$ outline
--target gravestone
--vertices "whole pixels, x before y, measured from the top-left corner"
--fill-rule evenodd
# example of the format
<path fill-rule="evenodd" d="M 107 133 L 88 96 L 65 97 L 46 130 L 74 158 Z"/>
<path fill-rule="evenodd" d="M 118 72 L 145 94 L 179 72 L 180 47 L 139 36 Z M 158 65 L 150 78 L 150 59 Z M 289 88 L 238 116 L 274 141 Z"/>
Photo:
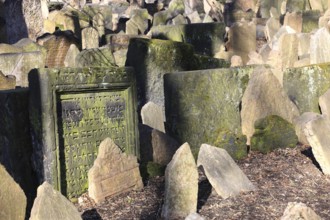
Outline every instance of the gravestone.
<path fill-rule="evenodd" d="M 7 76 L 5 76 L 0 70 L 0 90 L 4 90 L 15 89 L 16 83 L 16 77 L 11 75 Z"/>
<path fill-rule="evenodd" d="M 137 123 L 135 89 L 135 81 L 132 68 L 99 68 L 85 68 L 41 69 L 33 71 L 29 76 L 30 88 L 30 118 L 33 136 L 34 155 L 36 163 L 39 182 L 47 181 L 53 185 L 55 189 L 59 190 L 69 198 L 76 198 L 88 189 L 87 173 L 96 158 L 98 147 L 102 140 L 110 136 L 120 148 L 127 153 L 139 156 L 137 129 Z"/>
<path fill-rule="evenodd" d="M 317 64 L 321 63 L 330 62 L 330 56 L 329 54 L 330 46 L 328 43 L 330 40 L 330 35 L 328 27 L 322 27 L 316 31 L 316 33 L 311 36 L 310 45 L 310 50 L 311 64 Z"/>
<path fill-rule="evenodd" d="M 84 28 L 81 32 L 82 38 L 82 49 L 86 49 L 97 48 L 99 47 L 99 34 L 96 28 L 92 27 L 86 27 L 88 28 Z"/>

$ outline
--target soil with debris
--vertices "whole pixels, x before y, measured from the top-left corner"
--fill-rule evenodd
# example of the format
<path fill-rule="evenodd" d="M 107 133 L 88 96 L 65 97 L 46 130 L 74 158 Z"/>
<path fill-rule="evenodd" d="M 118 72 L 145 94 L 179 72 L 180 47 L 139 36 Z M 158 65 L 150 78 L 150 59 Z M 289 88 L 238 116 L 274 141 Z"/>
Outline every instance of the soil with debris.
<path fill-rule="evenodd" d="M 240 167 L 251 181 L 258 189 L 252 192 L 245 192 L 233 198 L 223 199 L 214 191 L 204 175 L 200 172 L 199 190 L 198 199 L 198 213 L 208 219 L 224 219 L 229 220 L 240 219 L 279 219 L 283 214 L 286 207 L 289 202 L 300 202 L 304 203 L 315 211 L 318 215 L 324 219 L 330 219 L 330 177 L 323 175 L 319 167 L 312 154 L 311 147 L 300 145 L 293 149 L 279 149 L 266 155 L 261 153 L 251 152 L 247 158 L 237 162 Z M 96 205 L 86 194 L 79 198 L 79 203 L 76 204 L 84 220 L 111 219 L 159 219 L 163 202 L 164 188 L 164 177 L 156 177 L 147 181 L 143 190 L 130 192 L 111 198 L 100 204 Z"/>

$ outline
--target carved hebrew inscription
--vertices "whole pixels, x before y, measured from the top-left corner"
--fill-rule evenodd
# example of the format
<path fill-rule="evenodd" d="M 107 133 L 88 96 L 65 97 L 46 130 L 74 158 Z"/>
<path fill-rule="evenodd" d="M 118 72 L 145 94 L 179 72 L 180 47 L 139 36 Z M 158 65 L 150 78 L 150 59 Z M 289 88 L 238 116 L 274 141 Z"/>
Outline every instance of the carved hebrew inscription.
<path fill-rule="evenodd" d="M 126 106 L 128 98 L 128 93 L 126 89 L 121 91 L 87 92 L 76 94 L 63 94 L 59 95 L 58 104 L 58 118 L 59 144 L 59 150 L 61 185 L 61 191 L 71 198 L 77 197 L 87 190 L 88 186 L 87 174 L 97 156 L 97 149 L 102 140 L 108 137 L 112 138 L 119 147 L 125 152 L 126 142 L 128 135 L 128 110 Z"/>

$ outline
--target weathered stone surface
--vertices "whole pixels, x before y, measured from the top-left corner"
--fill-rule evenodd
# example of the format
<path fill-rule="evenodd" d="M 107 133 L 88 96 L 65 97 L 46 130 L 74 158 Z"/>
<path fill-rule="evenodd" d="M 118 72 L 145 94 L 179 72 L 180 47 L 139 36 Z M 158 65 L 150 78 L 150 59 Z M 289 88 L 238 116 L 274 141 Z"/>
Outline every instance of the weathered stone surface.
<path fill-rule="evenodd" d="M 5 12 L 6 28 L 8 42 L 11 44 L 16 42 L 23 38 L 30 38 L 34 40 L 39 36 L 43 34 L 43 20 L 41 10 L 41 5 L 40 1 L 30 0 L 11 0 L 4 3 Z"/>
<path fill-rule="evenodd" d="M 224 44 L 224 36 L 226 32 L 224 23 L 202 23 L 200 24 L 177 25 L 169 26 L 162 26 L 152 27 L 148 34 L 153 38 L 165 39 L 182 42 L 188 43 L 193 45 L 196 52 L 197 53 L 206 55 L 213 56 L 220 51 L 220 47 Z"/>
<path fill-rule="evenodd" d="M 259 119 L 255 122 L 255 131 L 251 139 L 251 149 L 254 150 L 259 151 L 263 153 L 267 153 L 277 148 L 284 148 L 291 147 L 291 148 L 295 147 L 298 142 L 298 138 L 296 135 L 294 126 L 290 123 L 279 116 L 275 115 L 269 115 L 269 116 Z"/>
<path fill-rule="evenodd" d="M 294 123 L 295 125 L 296 134 L 298 137 L 299 142 L 303 144 L 309 145 L 309 143 L 304 132 L 304 130 L 306 126 L 307 122 L 314 120 L 319 114 L 318 114 L 314 112 L 304 112 L 303 114 L 296 118 Z"/>
<path fill-rule="evenodd" d="M 293 29 L 298 33 L 301 33 L 302 31 L 303 17 L 301 12 L 297 12 L 295 11 L 291 13 L 289 12 L 288 12 L 285 14 L 284 21 L 283 25 L 288 26 L 289 26 Z"/>
<path fill-rule="evenodd" d="M 99 36 L 98 32 L 95 28 L 91 27 L 86 27 L 88 28 L 84 28 L 81 32 L 82 40 L 82 49 L 86 49 L 97 48 L 99 47 Z"/>
<path fill-rule="evenodd" d="M 319 28 L 326 27 L 328 26 L 328 23 L 330 19 L 330 10 L 328 9 L 324 14 L 324 15 L 319 17 L 319 20 L 318 25 L 319 23 Z"/>
<path fill-rule="evenodd" d="M 228 34 L 228 40 L 227 47 L 228 51 L 233 51 L 234 55 L 239 55 L 242 59 L 244 64 L 246 64 L 248 60 L 248 56 L 249 52 L 257 50 L 256 49 L 256 24 L 253 22 L 242 21 L 234 24 L 230 27 Z"/>
<path fill-rule="evenodd" d="M 247 140 L 245 135 L 235 134 L 233 132 L 222 130 L 224 131 L 219 132 L 218 136 L 214 144 L 214 146 L 224 149 L 228 152 L 230 156 L 236 160 L 238 160 L 243 158 L 248 155 L 247 154 L 247 149 L 246 142 Z"/>
<path fill-rule="evenodd" d="M 189 144 L 185 143 L 178 149 L 174 155 L 172 160 L 167 166 L 165 173 L 165 197 L 161 215 L 163 219 L 179 219 L 184 218 L 190 214 L 197 211 L 198 178 L 198 173 L 196 165 L 195 160 L 191 152 Z"/>
<path fill-rule="evenodd" d="M 27 87 L 28 87 L 28 74 L 32 69 L 36 68 L 40 68 L 44 67 L 45 63 L 43 56 L 41 52 L 23 52 L 25 53 L 7 54 L 1 54 L 0 57 L 0 68 L 4 75 L 14 75 L 16 78 L 16 86 Z"/>
<path fill-rule="evenodd" d="M 115 65 L 115 60 L 112 52 L 110 47 L 104 47 L 89 49 L 87 49 L 80 52 L 76 57 L 75 64 L 76 62 L 76 67 L 114 67 Z"/>
<path fill-rule="evenodd" d="M 299 41 L 298 46 L 298 56 L 301 57 L 305 55 L 310 54 L 310 44 L 311 34 L 307 33 L 301 33 L 297 35 Z"/>
<path fill-rule="evenodd" d="M 319 97 L 327 91 L 330 87 L 330 73 L 329 71 L 330 67 L 327 63 L 322 65 L 315 65 L 298 68 L 294 68 L 288 69 L 283 72 L 283 87 L 290 99 L 295 103 L 298 108 L 300 113 L 309 112 L 313 112 L 320 113 L 318 102 Z"/>
<path fill-rule="evenodd" d="M 67 67 L 75 67 L 77 66 L 76 62 L 76 58 L 80 52 L 80 51 L 76 45 L 75 44 L 71 44 L 67 52 L 66 56 L 64 60 L 64 66 Z"/>
<path fill-rule="evenodd" d="M 106 35 L 106 42 L 109 46 L 110 45 L 112 51 L 114 52 L 118 50 L 124 49 L 128 49 L 129 44 L 131 39 L 134 38 L 144 38 L 148 39 L 151 38 L 145 35 L 129 35 L 121 33 L 118 34 L 110 34 Z"/>
<path fill-rule="evenodd" d="M 254 124 L 258 119 L 263 118 L 269 115 L 278 115 L 293 124 L 295 117 L 299 116 L 299 112 L 297 108 L 291 101 L 276 78 L 269 69 L 262 67 L 255 70 L 251 76 L 249 83 L 246 89 L 242 99 L 242 108 L 241 113 L 242 127 L 242 131 L 247 137 L 247 143 L 250 144 L 250 138 L 254 132 Z"/>
<path fill-rule="evenodd" d="M 235 1 L 234 2 L 235 8 L 239 8 L 243 10 L 244 11 L 248 11 L 250 9 L 254 11 L 255 11 L 256 3 L 256 1 L 254 0 L 237 0 Z"/>
<path fill-rule="evenodd" d="M 324 27 L 320 29 L 317 32 L 311 36 L 310 47 L 311 64 L 317 64 L 321 63 L 330 62 L 330 56 L 329 52 L 330 48 L 330 44 L 327 42 L 330 42 L 330 34 L 328 28 Z"/>
<path fill-rule="evenodd" d="M 272 17 L 268 19 L 266 23 L 265 29 L 265 33 L 267 41 L 271 41 L 273 37 L 277 32 L 280 28 L 281 27 L 279 19 L 277 19 Z"/>
<path fill-rule="evenodd" d="M 29 220 L 41 220 L 45 219 L 52 220 L 56 220 L 60 219 L 67 220 L 80 220 L 82 219 L 76 207 L 59 192 L 53 189 L 53 186 L 46 182 L 45 182 L 37 188 L 37 196 L 34 202 L 33 207 L 31 211 L 31 215 Z"/>
<path fill-rule="evenodd" d="M 230 60 L 231 64 L 231 67 L 236 67 L 243 66 L 243 62 L 241 57 L 237 55 L 235 55 L 231 57 L 231 62 Z"/>
<path fill-rule="evenodd" d="M 191 213 L 184 219 L 187 220 L 205 220 L 205 218 L 197 213 Z"/>
<path fill-rule="evenodd" d="M 237 196 L 240 192 L 254 190 L 255 188 L 246 176 L 237 165 L 227 152 L 226 150 L 219 148 L 206 144 L 202 144 L 198 155 L 197 166 L 202 166 L 206 176 L 213 187 L 216 191 L 218 195 L 225 199 L 231 196 Z"/>
<path fill-rule="evenodd" d="M 324 174 L 329 175 L 330 175 L 330 149 L 329 144 L 330 138 L 329 134 L 330 130 L 330 122 L 328 118 L 320 115 L 315 118 L 315 119 L 310 121 L 306 123 L 306 128 L 305 126 L 304 132 L 310 145 L 311 145 L 313 154 L 315 158 L 319 164 Z"/>
<path fill-rule="evenodd" d="M 79 25 L 75 25 L 79 23 L 77 15 L 74 13 L 78 10 L 76 10 L 71 7 L 66 7 L 61 10 L 55 10 L 50 12 L 48 17 L 49 23 L 53 23 L 55 25 L 51 25 L 50 27 L 54 26 L 58 28 L 59 30 L 64 31 L 69 30 L 76 34 L 78 36 L 80 36 L 80 30 L 81 32 Z M 52 33 L 56 30 L 43 30 L 46 32 Z"/>
<path fill-rule="evenodd" d="M 5 168 L 0 164 L 0 180 L 1 178 L 0 185 L 0 205 L 1 209 L 0 214 L 0 219 L 25 220 L 25 215 L 27 202 L 26 197 L 23 191 L 20 187 L 7 172 Z"/>
<path fill-rule="evenodd" d="M 241 100 L 249 79 L 249 75 L 253 72 L 254 68 L 252 65 L 247 67 L 224 69 L 214 69 L 198 71 L 182 72 L 175 74 L 166 74 L 164 77 L 164 82 L 166 114 L 166 120 L 170 133 L 180 142 L 189 141 L 195 154 L 199 148 L 202 143 L 208 143 L 214 145 L 221 131 L 229 131 L 235 134 L 241 134 L 240 109 Z"/>
<path fill-rule="evenodd" d="M 107 137 L 111 137 L 122 150 L 130 154 L 139 155 L 135 91 L 135 79 L 132 68 L 117 68 L 111 67 L 90 68 L 37 69 L 29 74 L 30 90 L 30 110 L 31 132 L 33 136 L 34 160 L 39 181 L 47 180 L 57 189 L 61 189 L 63 194 L 70 198 L 76 198 L 87 191 L 87 172 L 93 164 L 100 142 Z M 57 164 L 57 155 L 62 155 L 62 160 Z"/>
<path fill-rule="evenodd" d="M 23 190 L 27 198 L 28 210 L 32 209 L 32 204 L 36 194 L 37 184 L 36 174 L 33 171 L 31 156 L 32 156 L 32 142 L 30 134 L 29 117 L 28 107 L 29 93 L 28 89 L 16 88 L 18 89 L 12 90 L 0 91 L 0 163 L 5 166 L 8 172 L 21 187 Z M 0 219 L 3 219 L 0 212 Z M 0 186 L 2 181 L 0 176 Z M 12 218 L 4 218 L 8 220 Z"/>
<path fill-rule="evenodd" d="M 312 10 L 318 10 L 322 12 L 326 11 L 328 8 L 328 0 L 309 0 L 309 4 L 310 4 Z"/>
<path fill-rule="evenodd" d="M 309 33 L 317 29 L 318 29 L 318 22 L 321 15 L 319 10 L 314 11 L 310 10 L 311 11 L 307 11 L 303 12 L 303 17 L 302 32 L 307 33 Z"/>
<path fill-rule="evenodd" d="M 14 45 L 7 44 L 1 43 L 0 46 L 0 54 L 13 53 L 19 53 L 23 52 L 23 49 L 18 47 Z"/>
<path fill-rule="evenodd" d="M 47 55 L 46 59 L 45 64 L 48 68 L 59 67 L 64 67 L 64 61 L 66 57 L 71 44 L 75 44 L 77 45 L 76 41 L 73 37 L 72 35 L 67 36 L 65 32 L 60 32 L 58 36 L 54 35 L 50 35 L 44 39 L 39 39 L 38 43 L 44 46 L 47 50 Z"/>
<path fill-rule="evenodd" d="M 5 76 L 0 70 L 0 90 L 4 90 L 15 89 L 16 83 L 16 77 L 14 76 Z"/>
<path fill-rule="evenodd" d="M 146 34 L 147 28 L 148 30 L 148 23 L 150 18 L 151 20 L 151 16 L 148 13 L 147 9 L 136 9 L 134 14 L 130 19 L 130 20 L 126 22 L 126 34 L 131 35 L 133 35 Z"/>
<path fill-rule="evenodd" d="M 143 188 L 143 185 L 139 169 L 139 165 L 135 156 L 131 155 L 127 155 L 121 152 L 121 150 L 114 142 L 111 138 L 107 138 L 102 141 L 98 150 L 98 155 L 96 159 L 92 168 L 88 172 L 88 193 L 90 197 L 94 199 L 97 204 L 105 200 L 106 197 L 114 196 L 133 189 L 138 190 Z"/>
<path fill-rule="evenodd" d="M 286 1 L 284 0 L 276 0 L 272 1 L 268 0 L 263 0 L 265 1 L 260 1 L 260 4 L 259 13 L 262 18 L 267 18 L 271 17 L 270 13 L 270 9 L 273 7 L 277 9 L 277 11 L 282 13 L 283 15 L 285 12 L 285 7 L 283 11 L 281 8 L 284 1 L 286 4 Z"/>
<path fill-rule="evenodd" d="M 306 7 L 306 0 L 287 0 L 286 5 L 286 10 L 289 12 L 295 12 L 304 11 Z"/>
<path fill-rule="evenodd" d="M 330 120 L 330 89 L 328 89 L 323 95 L 319 97 L 319 105 L 323 116 L 325 116 L 329 118 Z"/>
<path fill-rule="evenodd" d="M 160 131 L 164 133 L 165 133 L 165 128 L 164 124 L 165 118 L 164 120 L 164 115 L 162 107 L 152 102 L 149 102 L 143 106 L 141 110 L 141 113 L 142 123 Z"/>
<path fill-rule="evenodd" d="M 120 67 L 124 67 L 126 63 L 127 53 L 128 49 L 120 49 L 122 50 L 118 50 L 114 52 L 113 51 L 114 61 L 115 59 L 115 64 Z"/>
<path fill-rule="evenodd" d="M 322 218 L 317 215 L 311 208 L 307 207 L 304 203 L 290 202 L 289 201 L 288 205 L 285 210 L 283 215 L 280 220 L 292 220 L 296 219 L 303 220 L 321 220 Z"/>
<path fill-rule="evenodd" d="M 310 59 L 308 55 L 304 58 L 302 58 L 295 62 L 294 65 L 295 68 L 307 66 L 311 65 L 310 64 Z"/>

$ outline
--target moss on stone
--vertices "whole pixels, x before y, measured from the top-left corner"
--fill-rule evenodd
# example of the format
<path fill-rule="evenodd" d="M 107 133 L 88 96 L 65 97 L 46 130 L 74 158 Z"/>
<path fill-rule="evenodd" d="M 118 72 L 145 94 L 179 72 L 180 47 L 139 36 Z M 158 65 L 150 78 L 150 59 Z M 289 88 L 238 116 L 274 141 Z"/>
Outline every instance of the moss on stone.
<path fill-rule="evenodd" d="M 246 143 L 247 139 L 245 135 L 236 135 L 232 132 L 228 131 L 220 131 L 217 139 L 216 140 L 214 145 L 217 147 L 225 149 L 231 157 L 237 160 L 244 158 L 247 154 L 247 147 Z"/>
<path fill-rule="evenodd" d="M 251 139 L 251 149 L 254 150 L 259 151 L 263 153 L 267 153 L 277 148 L 284 148 L 291 147 L 291 148 L 295 147 L 298 142 L 298 138 L 296 135 L 294 126 L 290 123 L 279 116 L 275 115 L 271 115 L 264 118 L 260 119 L 255 122 L 255 132 Z"/>

